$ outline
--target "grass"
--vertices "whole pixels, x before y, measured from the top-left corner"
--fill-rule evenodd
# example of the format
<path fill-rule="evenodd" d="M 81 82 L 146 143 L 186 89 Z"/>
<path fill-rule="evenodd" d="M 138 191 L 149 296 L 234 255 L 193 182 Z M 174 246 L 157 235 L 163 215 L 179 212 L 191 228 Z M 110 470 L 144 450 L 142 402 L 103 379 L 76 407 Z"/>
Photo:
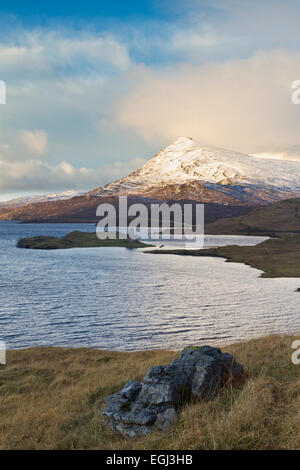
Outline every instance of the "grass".
<path fill-rule="evenodd" d="M 277 238 L 267 240 L 255 246 L 239 246 L 235 245 L 199 250 L 154 250 L 148 251 L 145 253 L 160 254 L 171 254 L 197 256 L 208 256 L 225 258 L 230 262 L 244 263 L 252 267 L 263 271 L 262 277 L 274 278 L 281 277 L 300 277 L 300 235 L 285 234 Z"/>
<path fill-rule="evenodd" d="M 127 353 L 82 349 L 41 348 L 7 351 L 7 366 L 0 366 L 0 449 L 11 449 L 184 449 L 300 449 L 300 367 L 291 363 L 291 344 L 297 337 L 270 336 L 225 347 L 246 367 L 247 379 L 243 384 L 226 388 L 211 402 L 195 402 L 182 409 L 179 421 L 166 432 L 155 432 L 148 436 L 132 439 L 122 438 L 107 427 L 101 413 L 104 398 L 109 394 L 116 392 L 130 379 L 140 380 L 151 366 L 168 363 L 179 353 L 164 351 L 150 351 Z"/>
<path fill-rule="evenodd" d="M 213 234 L 219 234 L 223 235 L 228 234 L 257 235 L 267 235 L 285 232 L 300 232 L 300 198 L 294 198 L 280 201 L 266 206 L 259 207 L 244 215 L 237 217 L 222 219 L 220 219 L 215 222 L 206 225 L 205 229 L 206 233 Z"/>
<path fill-rule="evenodd" d="M 51 250 L 54 249 L 80 248 L 93 247 L 116 247 L 137 248 L 150 247 L 137 240 L 133 241 L 129 239 L 113 239 L 109 238 L 101 241 L 97 236 L 95 232 L 86 232 L 74 231 L 61 238 L 46 236 L 38 236 L 30 238 L 23 238 L 18 241 L 17 247 L 22 248 Z"/>

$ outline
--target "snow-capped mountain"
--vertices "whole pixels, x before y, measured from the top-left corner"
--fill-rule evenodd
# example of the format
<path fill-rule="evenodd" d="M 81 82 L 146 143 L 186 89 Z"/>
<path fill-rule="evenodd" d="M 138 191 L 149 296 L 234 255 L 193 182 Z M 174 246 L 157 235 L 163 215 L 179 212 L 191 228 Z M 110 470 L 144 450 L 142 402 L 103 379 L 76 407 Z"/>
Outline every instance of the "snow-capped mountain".
<path fill-rule="evenodd" d="M 300 163 L 286 160 L 274 160 L 253 156 L 219 148 L 203 147 L 187 137 L 180 137 L 173 143 L 161 151 L 139 169 L 125 177 L 103 187 L 96 189 L 87 194 L 92 196 L 125 195 L 140 194 L 157 197 L 161 192 L 165 193 L 166 188 L 170 188 L 170 196 L 185 188 L 184 197 L 194 197 L 198 189 L 201 198 L 200 188 L 216 191 L 224 196 L 246 202 L 252 201 L 253 197 L 256 202 L 271 201 L 291 197 L 300 195 Z"/>
<path fill-rule="evenodd" d="M 0 220 L 87 222 L 97 222 L 96 211 L 101 201 L 118 205 L 120 195 L 130 196 L 130 203 L 141 202 L 148 204 L 161 201 L 181 201 L 191 200 L 205 203 L 205 216 L 207 223 L 221 218 L 242 215 L 250 211 L 253 206 L 264 205 L 284 199 L 300 197 L 300 162 L 259 157 L 218 148 L 205 147 L 187 137 L 181 137 L 161 151 L 141 167 L 123 178 L 84 194 L 71 191 L 30 198 L 23 198 L 0 204 Z"/>
<path fill-rule="evenodd" d="M 21 197 L 17 198 L 7 201 L 0 202 L 0 208 L 15 208 L 23 206 L 29 204 L 44 202 L 56 201 L 69 199 L 78 196 L 82 195 L 86 193 L 86 191 L 67 190 L 67 191 L 58 193 L 54 193 L 43 195 L 37 195 Z"/>

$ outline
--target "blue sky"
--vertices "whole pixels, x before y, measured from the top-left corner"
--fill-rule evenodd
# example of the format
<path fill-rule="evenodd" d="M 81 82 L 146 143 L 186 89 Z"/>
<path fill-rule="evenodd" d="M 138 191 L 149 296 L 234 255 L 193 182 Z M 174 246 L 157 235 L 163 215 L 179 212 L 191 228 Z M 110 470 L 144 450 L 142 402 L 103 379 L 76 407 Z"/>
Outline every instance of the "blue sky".
<path fill-rule="evenodd" d="M 30 193 L 43 193 L 75 188 L 89 189 L 106 183 L 128 173 L 180 135 L 190 135 L 204 145 L 221 146 L 251 153 L 272 152 L 297 153 L 300 146 L 299 128 L 300 108 L 290 103 L 290 85 L 300 74 L 300 49 L 298 20 L 300 13 L 300 1 L 256 0 L 229 0 L 145 1 L 125 0 L 72 2 L 62 1 L 19 1 L 0 5 L 0 78 L 7 84 L 7 105 L 0 105 L 0 199 Z"/>
<path fill-rule="evenodd" d="M 214 13 L 221 10 L 218 5 L 213 5 L 214 2 L 197 0 L 187 0 L 184 2 L 177 0 L 97 0 L 75 1 L 69 0 L 54 1 L 50 2 L 45 0 L 16 0 L 11 4 L 7 3 L 1 5 L 0 12 L 3 14 L 13 15 L 23 22 L 29 24 L 40 24 L 41 19 L 47 22 L 54 20 L 60 20 L 65 21 L 70 18 L 73 21 L 80 20 L 84 20 L 88 21 L 93 20 L 100 22 L 104 20 L 121 22 L 128 21 L 153 20 L 155 21 L 164 20 L 168 21 L 181 20 L 196 10 L 208 14 Z"/>
<path fill-rule="evenodd" d="M 58 1 L 38 0 L 33 1 L 15 0 L 12 4 L 5 4 L 1 5 L 1 11 L 19 16 L 24 20 L 32 21 L 38 16 L 48 18 L 54 17 L 57 18 L 75 17 L 88 19 L 96 17 L 116 18 L 122 20 L 134 17 L 141 16 L 147 17 L 152 16 L 156 18 L 161 15 L 167 15 L 166 9 L 159 7 L 159 2 L 148 0 L 117 0 L 103 1 L 87 0 L 83 1 L 65 0 Z"/>

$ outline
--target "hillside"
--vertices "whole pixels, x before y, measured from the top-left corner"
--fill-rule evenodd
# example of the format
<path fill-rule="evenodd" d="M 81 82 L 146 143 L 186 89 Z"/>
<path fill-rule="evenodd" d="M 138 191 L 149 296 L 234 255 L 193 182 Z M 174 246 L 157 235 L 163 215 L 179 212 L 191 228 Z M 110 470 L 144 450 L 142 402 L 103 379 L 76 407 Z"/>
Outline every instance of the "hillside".
<path fill-rule="evenodd" d="M 85 196 L 78 196 L 66 200 L 62 200 L 46 202 L 31 203 L 17 208 L 0 208 L 0 220 L 34 221 L 50 221 L 54 222 L 58 221 L 69 222 L 96 222 L 96 209 L 99 204 L 98 201 Z"/>
<path fill-rule="evenodd" d="M 118 209 L 118 196 L 112 196 L 100 197 L 83 196 L 76 197 L 66 200 L 31 204 L 13 209 L 0 209 L 0 220 L 13 220 L 29 222 L 64 222 L 69 223 L 86 222 L 95 223 L 99 220 L 96 216 L 96 210 L 99 204 L 104 203 L 111 203 Z M 254 207 L 246 205 L 223 204 L 221 199 L 220 203 L 212 203 L 206 202 L 205 207 L 206 220 L 208 223 L 225 217 L 234 217 L 248 212 Z M 144 203 L 147 207 L 152 203 L 161 203 L 165 201 L 153 198 L 137 197 L 132 196 L 128 198 L 128 204 L 139 203 Z M 195 201 L 183 198 L 184 194 L 180 193 L 180 199 L 164 200 L 169 203 L 178 202 L 182 204 Z M 205 199 L 201 196 L 201 200 Z"/>
<path fill-rule="evenodd" d="M 10 201 L 0 201 L 0 208 L 5 209 L 12 209 L 30 204 L 42 202 L 46 202 L 64 200 L 68 199 L 85 194 L 85 191 L 80 191 L 71 190 L 58 193 L 54 193 L 42 195 L 25 196 L 9 200 Z"/>
<path fill-rule="evenodd" d="M 245 215 L 229 219 L 222 219 L 207 225 L 206 229 L 206 233 L 213 234 L 241 234 L 294 232 L 300 232 L 300 198 L 285 200 L 266 206 L 257 208 Z"/>

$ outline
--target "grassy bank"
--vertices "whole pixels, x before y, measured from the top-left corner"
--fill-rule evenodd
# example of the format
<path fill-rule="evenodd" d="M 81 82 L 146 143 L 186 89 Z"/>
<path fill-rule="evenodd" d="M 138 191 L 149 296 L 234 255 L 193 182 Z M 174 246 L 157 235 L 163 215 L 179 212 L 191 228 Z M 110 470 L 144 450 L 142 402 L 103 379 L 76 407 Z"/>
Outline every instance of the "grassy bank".
<path fill-rule="evenodd" d="M 163 254 L 173 254 L 187 256 L 209 256 L 226 258 L 228 261 L 242 263 L 249 265 L 264 272 L 261 277 L 277 278 L 275 277 L 300 277 L 300 235 L 290 235 L 286 234 L 274 239 L 270 239 L 254 246 L 237 246 L 237 245 L 199 250 L 151 250 L 146 253 Z"/>
<path fill-rule="evenodd" d="M 138 241 L 132 241 L 129 239 L 111 239 L 100 240 L 97 236 L 95 232 L 86 232 L 74 231 L 61 238 L 46 236 L 38 236 L 30 238 L 23 238 L 18 241 L 17 246 L 18 248 L 37 249 L 51 250 L 56 249 L 78 248 L 97 247 L 116 247 L 137 248 L 150 247 Z"/>
<path fill-rule="evenodd" d="M 196 402 L 185 407 L 181 412 L 179 422 L 165 433 L 158 432 L 134 440 L 122 438 L 106 427 L 101 412 L 104 398 L 109 394 L 118 391 L 128 379 L 140 380 L 150 366 L 167 363 L 179 353 L 164 351 L 152 351 L 132 353 L 107 352 L 88 349 L 37 348 L 7 352 L 7 366 L 0 366 L 0 449 L 185 449 L 300 449 L 300 367 L 291 363 L 291 342 L 297 338 L 272 336 L 230 346 L 222 349 L 233 353 L 246 368 L 248 378 L 244 384 L 223 390 L 216 399 L 209 403 Z"/>
<path fill-rule="evenodd" d="M 237 217 L 220 219 L 215 222 L 206 225 L 206 233 L 213 234 L 219 234 L 223 235 L 228 234 L 255 235 L 260 235 L 279 234 L 285 232 L 289 232 L 300 233 L 300 201 L 299 197 L 294 199 L 287 199 L 265 206 L 259 207 L 244 215 Z"/>

